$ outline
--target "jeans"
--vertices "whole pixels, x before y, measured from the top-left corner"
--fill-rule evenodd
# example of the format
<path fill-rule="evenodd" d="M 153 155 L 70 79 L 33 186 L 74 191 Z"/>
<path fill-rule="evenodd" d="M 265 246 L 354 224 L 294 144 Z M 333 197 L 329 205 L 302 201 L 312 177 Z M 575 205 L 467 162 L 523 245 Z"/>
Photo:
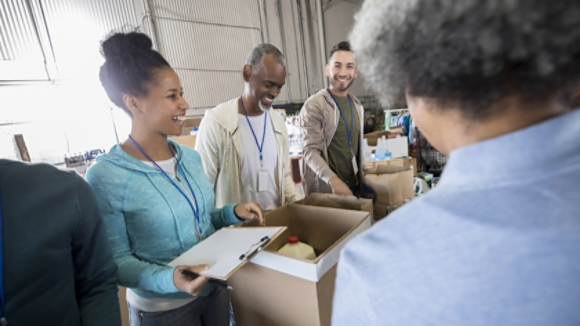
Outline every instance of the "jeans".
<path fill-rule="evenodd" d="M 230 299 L 230 326 L 237 326 L 236 324 L 235 317 L 232 304 Z"/>
<path fill-rule="evenodd" d="M 230 298 L 228 290 L 216 287 L 214 287 L 208 296 L 199 298 L 184 306 L 172 310 L 157 312 L 145 312 L 133 307 L 129 303 L 130 326 L 230 326 Z"/>

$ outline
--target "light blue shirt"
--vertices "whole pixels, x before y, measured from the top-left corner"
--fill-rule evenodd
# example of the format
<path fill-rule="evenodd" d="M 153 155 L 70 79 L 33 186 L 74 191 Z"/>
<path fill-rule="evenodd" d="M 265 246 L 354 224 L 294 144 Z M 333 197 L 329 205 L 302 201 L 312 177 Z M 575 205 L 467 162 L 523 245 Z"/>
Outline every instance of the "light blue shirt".
<path fill-rule="evenodd" d="M 580 325 L 580 109 L 515 132 L 458 149 L 452 152 L 440 183 L 435 189 L 404 206 L 347 245 L 339 260 L 333 311 L 333 326 L 351 325 L 393 325 L 402 326 L 425 325 L 520 325 L 524 326 L 547 325 Z"/>

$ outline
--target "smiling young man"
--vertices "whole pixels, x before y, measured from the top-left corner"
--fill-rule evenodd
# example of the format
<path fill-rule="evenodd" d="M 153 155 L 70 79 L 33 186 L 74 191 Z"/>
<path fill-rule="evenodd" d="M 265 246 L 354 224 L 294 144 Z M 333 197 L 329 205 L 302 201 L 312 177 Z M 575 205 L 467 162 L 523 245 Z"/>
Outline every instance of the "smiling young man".
<path fill-rule="evenodd" d="M 321 90 L 306 101 L 300 113 L 300 122 L 303 141 L 304 167 L 304 178 L 307 195 L 314 192 L 331 193 L 346 195 L 359 195 L 362 183 L 362 173 L 357 173 L 361 163 L 359 145 L 363 135 L 363 118 L 364 110 L 359 100 L 353 95 L 348 93 L 348 89 L 352 84 L 357 75 L 357 68 L 354 54 L 351 50 L 349 42 L 343 41 L 334 46 L 330 52 L 329 62 L 326 67 L 326 75 L 330 78 L 330 88 Z"/>
<path fill-rule="evenodd" d="M 243 95 L 233 99 L 207 111 L 198 131 L 196 148 L 201 155 L 205 174 L 214 185 L 216 207 L 246 200 L 257 201 L 264 211 L 270 211 L 288 202 L 292 202 L 301 198 L 294 185 L 291 175 L 287 130 L 284 119 L 271 111 L 272 105 L 285 83 L 286 71 L 283 54 L 272 44 L 260 44 L 249 53 L 242 74 L 245 86 Z"/>

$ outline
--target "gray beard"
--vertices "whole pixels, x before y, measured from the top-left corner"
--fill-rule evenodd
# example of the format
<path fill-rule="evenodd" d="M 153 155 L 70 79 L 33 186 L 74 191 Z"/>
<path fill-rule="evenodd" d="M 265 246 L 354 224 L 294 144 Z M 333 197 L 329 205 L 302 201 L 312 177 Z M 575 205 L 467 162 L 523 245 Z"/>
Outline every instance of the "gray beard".
<path fill-rule="evenodd" d="M 270 111 L 268 110 L 272 109 L 272 106 L 271 105 L 267 106 L 264 105 L 261 100 L 257 103 L 259 104 L 259 108 L 264 112 Z"/>

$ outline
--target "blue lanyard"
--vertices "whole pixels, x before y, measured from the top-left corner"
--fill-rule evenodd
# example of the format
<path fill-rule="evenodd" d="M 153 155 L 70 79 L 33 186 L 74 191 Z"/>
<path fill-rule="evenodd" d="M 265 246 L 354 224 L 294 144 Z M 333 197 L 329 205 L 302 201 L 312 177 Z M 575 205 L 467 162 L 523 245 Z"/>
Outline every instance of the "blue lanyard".
<path fill-rule="evenodd" d="M 3 249 L 4 249 L 3 245 L 4 241 L 3 234 L 3 215 L 2 208 L 3 210 L 2 201 L 2 196 L 0 191 L 0 325 L 7 326 L 8 324 L 6 317 L 6 304 L 4 286 L 4 268 L 3 261 L 4 253 Z"/>
<path fill-rule="evenodd" d="M 263 148 L 266 131 L 267 116 L 267 112 L 265 112 L 264 125 L 263 135 L 261 143 L 261 146 L 258 142 L 256 135 L 250 122 L 246 111 L 243 102 L 242 96 L 240 96 L 240 100 L 242 108 L 255 140 L 257 146 L 260 152 L 260 161 L 262 169 L 263 167 Z"/>
<path fill-rule="evenodd" d="M 183 175 L 186 182 L 189 188 L 194 201 L 195 201 L 195 208 L 191 201 L 189 196 L 185 193 L 159 165 L 144 151 L 129 134 L 129 138 L 137 148 L 141 151 L 143 155 L 153 163 L 163 174 L 180 192 L 184 196 L 191 208 L 194 214 L 199 234 L 200 240 L 203 233 L 200 220 L 199 213 L 199 208 L 197 199 L 185 172 L 176 158 L 176 163 L 179 169 Z M 174 157 L 177 155 L 175 153 L 168 143 L 168 146 Z"/>
<path fill-rule="evenodd" d="M 333 95 L 330 91 L 331 90 L 327 89 L 328 92 L 331 96 L 335 102 L 340 113 L 345 123 L 346 130 L 348 135 L 349 147 L 350 145 L 351 150 L 353 149 L 352 140 L 352 132 L 354 125 L 354 112 L 351 100 L 349 96 L 347 94 L 347 96 L 351 110 L 351 124 L 350 131 L 348 124 L 344 115 L 338 104 L 338 103 Z"/>

